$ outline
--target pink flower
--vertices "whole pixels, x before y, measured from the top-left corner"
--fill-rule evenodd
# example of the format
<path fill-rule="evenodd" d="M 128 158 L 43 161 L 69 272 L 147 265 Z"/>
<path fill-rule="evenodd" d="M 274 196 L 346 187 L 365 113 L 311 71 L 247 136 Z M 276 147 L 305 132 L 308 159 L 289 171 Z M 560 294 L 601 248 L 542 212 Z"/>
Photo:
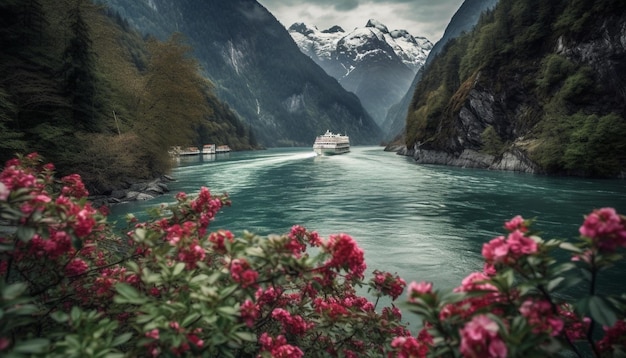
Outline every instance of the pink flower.
<path fill-rule="evenodd" d="M 601 353 L 608 353 L 607 356 L 610 356 L 613 351 L 614 347 L 624 347 L 626 344 L 626 322 L 623 320 L 619 320 L 611 327 L 603 327 L 605 333 L 603 338 L 597 342 L 597 346 Z"/>
<path fill-rule="evenodd" d="M 584 222 L 579 231 L 582 236 L 592 239 L 596 246 L 602 251 L 607 251 L 612 252 L 618 247 L 626 247 L 626 226 L 623 219 L 617 213 L 614 208 L 603 208 L 594 211 L 586 217 Z"/>
<path fill-rule="evenodd" d="M 188 334 L 187 337 L 188 341 L 195 345 L 195 346 L 200 348 L 204 345 L 204 341 L 194 334 Z"/>
<path fill-rule="evenodd" d="M 482 250 L 482 254 L 488 264 L 501 263 L 510 264 L 515 262 L 520 258 L 537 252 L 538 248 L 537 243 L 531 238 L 525 236 L 521 230 L 515 230 L 509 234 L 507 238 L 500 236 L 493 239 L 489 242 L 484 244 Z"/>
<path fill-rule="evenodd" d="M 414 337 L 410 336 L 401 336 L 393 339 L 391 345 L 397 353 L 396 357 L 401 358 L 405 358 L 426 357 L 428 352 L 428 342 L 418 340 Z"/>
<path fill-rule="evenodd" d="M 74 225 L 74 231 L 78 237 L 84 237 L 90 234 L 92 230 L 96 223 L 95 219 L 93 217 L 96 211 L 87 203 L 84 208 L 77 213 L 76 217 L 76 221 Z"/>
<path fill-rule="evenodd" d="M 401 295 L 406 285 L 406 283 L 403 279 L 396 275 L 395 278 L 390 272 L 382 272 L 378 270 L 373 271 L 374 277 L 371 283 L 375 289 L 384 294 L 392 297 L 392 300 L 394 300 Z"/>
<path fill-rule="evenodd" d="M 159 330 L 155 328 L 150 331 L 145 333 L 145 336 L 149 338 L 151 338 L 157 340 L 159 339 Z"/>
<path fill-rule="evenodd" d="M 281 335 L 275 338 L 270 337 L 267 332 L 264 332 L 259 339 L 259 343 L 261 344 L 261 352 L 266 352 L 270 353 L 270 356 L 274 358 L 301 358 L 304 354 L 300 348 L 298 347 L 287 344 L 287 341 L 285 337 Z"/>
<path fill-rule="evenodd" d="M 520 257 L 523 255 L 527 255 L 532 254 L 537 252 L 537 244 L 534 240 L 530 238 L 525 236 L 520 230 L 516 230 L 508 235 L 507 242 L 508 243 L 510 252 L 516 257 Z"/>
<path fill-rule="evenodd" d="M 213 250 L 219 253 L 226 253 L 226 247 L 225 242 L 234 243 L 234 236 L 231 231 L 225 230 L 220 230 L 216 232 L 212 232 L 209 236 L 208 240 L 212 243 Z"/>
<path fill-rule="evenodd" d="M 2 351 L 6 349 L 10 346 L 10 341 L 8 338 L 4 337 L 0 337 L 0 351 Z"/>
<path fill-rule="evenodd" d="M 10 193 L 10 191 L 4 183 L 0 182 L 0 201 L 5 201 L 7 200 Z"/>
<path fill-rule="evenodd" d="M 235 259 L 231 261 L 230 269 L 233 280 L 241 284 L 243 288 L 245 288 L 256 284 L 256 281 L 258 277 L 258 272 L 251 269 L 249 263 L 244 259 Z"/>
<path fill-rule="evenodd" d="M 65 268 L 65 274 L 69 277 L 79 275 L 87 271 L 89 267 L 88 266 L 83 260 L 79 259 L 74 259 L 67 264 Z"/>
<path fill-rule="evenodd" d="M 556 336 L 560 334 L 564 326 L 563 320 L 553 314 L 552 308 L 549 302 L 545 300 L 537 300 L 527 299 L 520 307 L 519 311 L 523 316 L 527 318 L 528 322 L 533 328 L 533 333 L 538 334 L 545 332 L 549 333 L 552 336 Z"/>
<path fill-rule="evenodd" d="M 260 311 L 257 305 L 254 304 L 250 299 L 246 299 L 240 308 L 240 314 L 242 319 L 250 329 L 253 327 L 256 320 L 259 317 Z"/>
<path fill-rule="evenodd" d="M 460 350 L 465 357 L 472 357 L 481 358 L 485 357 L 504 358 L 507 356 L 507 348 L 499 334 L 500 329 L 498 324 L 485 315 L 477 315 L 460 330 L 461 341 Z"/>
<path fill-rule="evenodd" d="M 433 293 L 432 289 L 434 285 L 430 282 L 423 281 L 418 283 L 414 281 L 409 284 L 408 293 L 409 299 L 408 297 L 409 302 L 416 302 L 416 298 L 425 295 L 432 295 Z"/>
<path fill-rule="evenodd" d="M 518 230 L 523 232 L 527 232 L 528 228 L 526 227 L 525 220 L 519 215 L 517 215 L 509 221 L 504 224 L 505 228 L 509 231 L 513 231 Z"/>
<path fill-rule="evenodd" d="M 330 267 L 346 269 L 349 273 L 345 276 L 349 279 L 354 278 L 363 278 L 363 274 L 366 268 L 363 250 L 359 248 L 353 238 L 345 234 L 341 234 L 337 235 L 331 235 L 326 245 L 326 251 L 330 253 L 333 257 L 326 263 Z"/>
<path fill-rule="evenodd" d="M 287 311 L 281 308 L 275 308 L 272 313 L 272 318 L 278 321 L 282 324 L 283 330 L 292 334 L 299 335 L 303 335 L 309 330 L 314 327 L 314 324 L 310 322 L 306 322 L 300 315 L 292 315 Z"/>
<path fill-rule="evenodd" d="M 61 182 L 65 185 L 60 192 L 64 195 L 76 198 L 80 198 L 87 197 L 89 194 L 84 185 L 81 178 L 79 174 L 72 174 L 61 178 Z"/>

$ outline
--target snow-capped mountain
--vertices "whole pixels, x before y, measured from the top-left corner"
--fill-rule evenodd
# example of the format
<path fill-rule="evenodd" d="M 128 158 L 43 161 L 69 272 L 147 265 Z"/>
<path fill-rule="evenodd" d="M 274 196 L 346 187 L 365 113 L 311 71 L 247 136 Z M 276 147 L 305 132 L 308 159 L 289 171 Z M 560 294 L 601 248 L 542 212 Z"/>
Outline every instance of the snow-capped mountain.
<path fill-rule="evenodd" d="M 397 30 L 389 31 L 385 25 L 370 18 L 365 27 L 357 28 L 350 32 L 346 32 L 338 25 L 322 31 L 302 23 L 296 23 L 288 28 L 290 34 L 303 53 L 309 56 L 329 74 L 338 80 L 344 88 L 356 94 L 377 123 L 382 123 L 389 107 L 397 102 L 406 92 L 415 74 L 424 63 L 433 45 L 430 41 L 422 37 L 414 37 L 405 30 Z"/>

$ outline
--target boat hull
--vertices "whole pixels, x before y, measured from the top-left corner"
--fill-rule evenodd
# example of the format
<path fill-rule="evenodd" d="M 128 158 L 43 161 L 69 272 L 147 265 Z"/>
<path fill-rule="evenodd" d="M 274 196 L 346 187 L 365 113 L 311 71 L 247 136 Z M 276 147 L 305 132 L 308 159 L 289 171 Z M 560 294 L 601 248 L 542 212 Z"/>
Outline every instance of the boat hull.
<path fill-rule="evenodd" d="M 348 153 L 350 152 L 350 148 L 314 148 L 314 152 L 318 155 L 327 155 L 325 156 L 338 155 Z"/>

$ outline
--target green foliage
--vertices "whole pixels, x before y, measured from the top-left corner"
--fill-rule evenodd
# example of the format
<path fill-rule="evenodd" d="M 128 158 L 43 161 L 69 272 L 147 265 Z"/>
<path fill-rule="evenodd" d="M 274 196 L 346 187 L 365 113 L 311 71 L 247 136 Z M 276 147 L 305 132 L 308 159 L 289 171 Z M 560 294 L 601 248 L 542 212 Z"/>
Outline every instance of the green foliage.
<path fill-rule="evenodd" d="M 563 100 L 568 101 L 579 101 L 581 102 L 585 100 L 588 94 L 593 94 L 593 86 L 595 85 L 593 77 L 592 70 L 586 67 L 582 67 L 573 74 L 567 77 L 564 82 L 562 87 L 557 95 Z"/>
<path fill-rule="evenodd" d="M 600 117 L 596 115 L 585 115 L 578 112 L 572 120 L 578 124 L 576 129 L 572 131 L 563 156 L 563 167 L 567 170 L 581 170 L 587 174 L 606 177 L 619 174 L 622 162 L 626 159 L 625 151 L 626 145 L 622 140 L 626 134 L 626 122 L 618 115 L 613 113 Z"/>
<path fill-rule="evenodd" d="M 481 139 L 483 143 L 483 146 L 481 150 L 485 153 L 496 156 L 502 154 L 505 147 L 502 140 L 492 125 L 486 127 L 481 135 Z"/>
<path fill-rule="evenodd" d="M 554 86 L 558 85 L 566 78 L 574 72 L 576 68 L 575 64 L 563 56 L 556 54 L 548 54 L 542 61 L 542 68 L 537 79 L 537 87 L 541 92 L 542 95 L 548 95 Z"/>
<path fill-rule="evenodd" d="M 500 143 L 514 143 L 522 137 L 525 148 L 541 170 L 550 173 L 603 176 L 616 176 L 626 167 L 620 151 L 626 141 L 626 137 L 616 138 L 600 124 L 607 120 L 621 134 L 624 116 L 623 86 L 608 76 L 622 77 L 623 67 L 617 63 L 610 70 L 600 69 L 595 65 L 563 52 L 555 53 L 554 49 L 560 46 L 569 47 L 581 41 L 604 41 L 605 32 L 620 33 L 626 3 L 612 0 L 600 1 L 579 0 L 573 1 L 501 0 L 493 10 L 483 14 L 475 30 L 450 42 L 425 71 L 417 86 L 408 112 L 405 137 L 407 146 L 412 147 L 416 142 L 429 143 L 431 149 L 457 153 L 476 142 L 474 138 L 470 138 L 458 117 L 461 108 L 475 105 L 466 101 L 471 90 L 494 100 L 489 103 L 497 122 L 499 139 L 488 132 L 482 135 L 489 141 L 487 152 L 497 154 L 505 147 Z M 486 129 L 492 123 L 479 120 L 476 124 Z M 598 19 L 604 19 L 602 33 L 598 29 Z M 461 142 L 467 143 L 462 148 L 457 138 L 466 135 Z M 584 153 L 588 153 L 588 160 L 583 160 Z"/>
<path fill-rule="evenodd" d="M 603 116 L 593 114 L 589 115 L 579 112 L 573 115 L 564 115 L 554 114 L 544 120 L 539 127 L 540 133 L 539 138 L 542 142 L 541 146 L 533 152 L 533 159 L 549 171 L 556 172 L 570 171 L 576 174 L 605 177 L 618 175 L 625 159 L 624 152 L 625 145 L 623 139 L 626 134 L 626 124 L 621 116 L 614 113 Z"/>
<path fill-rule="evenodd" d="M 86 0 L 70 1 L 37 0 L 21 1 L 10 0 L 0 3 L 0 155 L 0 162 L 7 160 L 17 152 L 38 151 L 55 162 L 60 173 L 78 172 L 83 175 L 92 193 L 101 193 L 119 187 L 128 181 L 142 179 L 167 172 L 172 164 L 168 152 L 169 146 L 212 143 L 229 145 L 236 150 L 253 148 L 249 141 L 255 136 L 236 114 L 215 97 L 212 86 L 204 78 L 191 54 L 191 48 L 185 45 L 180 37 L 164 42 L 145 40 L 111 12 Z M 202 129 L 207 123 L 212 123 L 210 132 Z"/>

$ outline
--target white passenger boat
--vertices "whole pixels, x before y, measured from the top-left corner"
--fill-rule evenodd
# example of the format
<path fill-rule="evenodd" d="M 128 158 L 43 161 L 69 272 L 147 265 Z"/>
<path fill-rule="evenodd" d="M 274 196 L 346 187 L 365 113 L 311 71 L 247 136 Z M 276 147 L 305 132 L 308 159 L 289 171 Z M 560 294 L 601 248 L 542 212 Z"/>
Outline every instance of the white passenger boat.
<path fill-rule="evenodd" d="M 320 155 L 331 155 L 347 153 L 350 151 L 350 144 L 348 135 L 335 134 L 327 130 L 325 134 L 316 137 L 313 147 L 314 152 Z"/>

